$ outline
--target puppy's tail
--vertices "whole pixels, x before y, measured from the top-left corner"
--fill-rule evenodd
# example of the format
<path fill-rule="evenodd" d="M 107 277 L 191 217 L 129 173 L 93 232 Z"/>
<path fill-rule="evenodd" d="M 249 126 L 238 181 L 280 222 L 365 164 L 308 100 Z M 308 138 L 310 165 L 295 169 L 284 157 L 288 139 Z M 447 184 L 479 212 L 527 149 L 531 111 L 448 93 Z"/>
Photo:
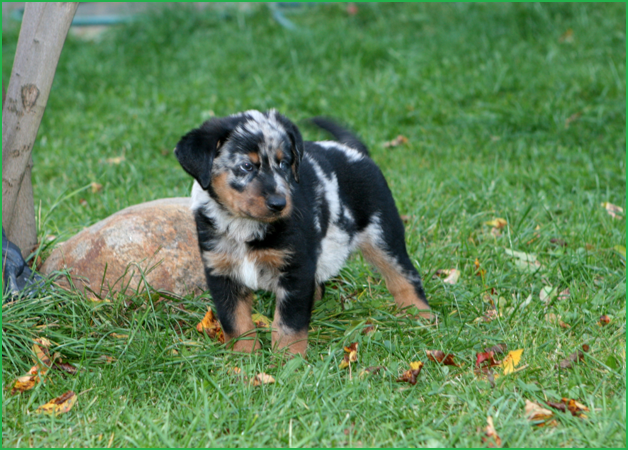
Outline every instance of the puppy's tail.
<path fill-rule="evenodd" d="M 364 143 L 355 135 L 332 120 L 324 117 L 316 117 L 309 120 L 315 125 L 331 134 L 337 141 L 350 147 L 358 151 L 366 156 L 370 156 L 368 149 Z"/>

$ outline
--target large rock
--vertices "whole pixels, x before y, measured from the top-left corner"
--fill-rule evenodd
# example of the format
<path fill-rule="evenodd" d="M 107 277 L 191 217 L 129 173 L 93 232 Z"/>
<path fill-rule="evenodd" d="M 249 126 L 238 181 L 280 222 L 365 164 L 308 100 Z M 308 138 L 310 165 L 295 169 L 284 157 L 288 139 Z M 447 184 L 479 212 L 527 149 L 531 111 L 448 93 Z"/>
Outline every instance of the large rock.
<path fill-rule="evenodd" d="M 189 198 L 169 198 L 149 202 L 129 207 L 82 231 L 56 248 L 39 270 L 47 275 L 55 271 L 67 269 L 75 286 L 81 290 L 92 291 L 100 296 L 115 292 L 131 294 L 138 289 L 144 291 L 141 273 L 154 289 L 168 291 L 180 295 L 199 294 L 205 290 L 206 283 L 199 251 L 196 229 L 191 211 Z M 69 287 L 67 279 L 63 276 L 56 281 L 62 286 Z"/>

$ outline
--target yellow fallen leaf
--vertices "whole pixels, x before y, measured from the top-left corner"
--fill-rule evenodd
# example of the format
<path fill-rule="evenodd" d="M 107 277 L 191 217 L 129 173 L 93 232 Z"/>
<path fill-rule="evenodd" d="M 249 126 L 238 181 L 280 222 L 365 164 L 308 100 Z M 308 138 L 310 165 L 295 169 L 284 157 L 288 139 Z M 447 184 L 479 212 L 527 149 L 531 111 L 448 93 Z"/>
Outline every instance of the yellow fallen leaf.
<path fill-rule="evenodd" d="M 521 356 L 524 350 L 519 348 L 518 350 L 514 350 L 509 352 L 500 365 L 504 369 L 503 372 L 505 376 L 513 372 L 515 368 L 519 363 L 521 359 Z"/>
<path fill-rule="evenodd" d="M 251 381 L 252 386 L 259 386 L 263 384 L 271 384 L 275 383 L 275 378 L 270 375 L 266 374 L 262 372 L 262 373 L 257 374 Z"/>
<path fill-rule="evenodd" d="M 493 227 L 498 229 L 502 229 L 507 225 L 507 221 L 505 219 L 501 218 L 496 218 L 496 219 L 486 222 L 486 224 Z"/>
<path fill-rule="evenodd" d="M 493 420 L 491 416 L 487 416 L 487 425 L 484 430 L 486 437 L 482 438 L 483 442 L 487 442 L 489 447 L 501 447 L 502 442 L 496 431 L 494 427 Z M 495 441 L 495 445 L 491 442 L 491 438 Z"/>
<path fill-rule="evenodd" d="M 76 402 L 77 398 L 76 394 L 72 391 L 68 391 L 60 396 L 37 408 L 36 413 L 42 413 L 53 414 L 56 416 L 70 411 Z"/>
<path fill-rule="evenodd" d="M 117 156 L 119 157 L 113 157 L 106 159 L 106 162 L 109 164 L 113 164 L 117 165 L 124 161 L 126 157 L 122 156 Z"/>
<path fill-rule="evenodd" d="M 126 334 L 124 334 L 112 333 L 111 336 L 118 339 L 127 339 L 129 336 Z"/>
<path fill-rule="evenodd" d="M 262 314 L 257 314 L 257 313 L 252 315 L 252 320 L 256 327 L 259 328 L 269 328 L 271 325 L 271 320 L 266 316 Z"/>
<path fill-rule="evenodd" d="M 28 390 L 33 389 L 40 380 L 36 373 L 36 366 L 30 370 L 35 369 L 35 373 L 30 373 L 26 375 L 18 377 L 15 382 L 11 390 L 11 395 L 14 395 L 18 393 L 22 393 Z"/>

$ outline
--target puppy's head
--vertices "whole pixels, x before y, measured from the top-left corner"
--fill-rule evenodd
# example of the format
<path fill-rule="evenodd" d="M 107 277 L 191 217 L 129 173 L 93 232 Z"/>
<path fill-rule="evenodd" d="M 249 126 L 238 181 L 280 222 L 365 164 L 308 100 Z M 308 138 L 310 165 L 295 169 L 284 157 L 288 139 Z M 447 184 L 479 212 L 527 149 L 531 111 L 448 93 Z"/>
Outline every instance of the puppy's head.
<path fill-rule="evenodd" d="M 264 222 L 271 222 L 288 216 L 292 209 L 291 185 L 299 180 L 299 164 L 303 156 L 303 142 L 300 132 L 294 124 L 274 110 L 263 113 L 254 110 L 222 118 L 211 119 L 182 137 L 175 149 L 175 154 L 184 170 L 197 180 L 200 186 L 233 215 L 250 218 Z"/>

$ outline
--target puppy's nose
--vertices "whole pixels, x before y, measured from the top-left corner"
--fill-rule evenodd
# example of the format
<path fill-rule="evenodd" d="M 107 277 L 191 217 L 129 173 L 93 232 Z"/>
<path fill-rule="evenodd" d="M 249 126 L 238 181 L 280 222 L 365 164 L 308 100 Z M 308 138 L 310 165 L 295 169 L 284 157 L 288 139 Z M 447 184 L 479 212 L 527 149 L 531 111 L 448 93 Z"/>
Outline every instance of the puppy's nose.
<path fill-rule="evenodd" d="M 277 195 L 272 195 L 267 199 L 266 204 L 269 209 L 274 212 L 279 212 L 283 210 L 285 208 L 286 204 L 286 200 L 284 197 Z"/>

